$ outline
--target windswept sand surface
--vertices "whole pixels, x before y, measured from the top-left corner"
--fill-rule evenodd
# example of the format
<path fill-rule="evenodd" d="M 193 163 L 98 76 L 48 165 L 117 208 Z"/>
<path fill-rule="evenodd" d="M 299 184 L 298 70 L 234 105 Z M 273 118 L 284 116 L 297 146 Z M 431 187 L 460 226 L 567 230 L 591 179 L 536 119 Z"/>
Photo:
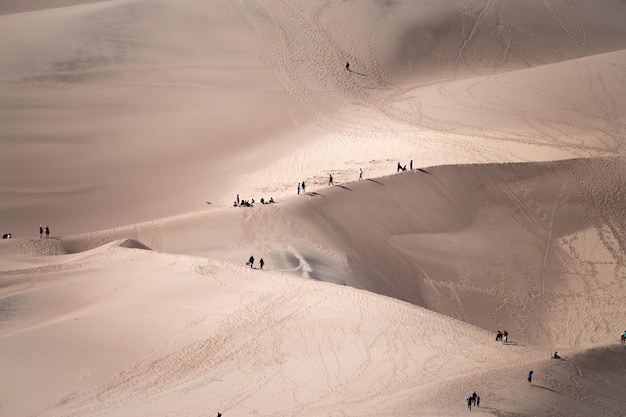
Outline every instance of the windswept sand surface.
<path fill-rule="evenodd" d="M 175 416 L 274 417 L 459 416 L 468 414 L 465 398 L 476 389 L 483 401 L 471 411 L 494 416 L 623 416 L 626 405 L 626 348 L 616 343 L 626 327 L 626 162 L 623 155 L 626 133 L 626 3 L 617 1 L 370 1 L 31 0 L 0 2 L 0 233 L 14 236 L 0 241 L 0 416 Z M 236 195 L 257 202 L 252 208 L 232 207 Z M 497 328 L 510 331 L 508 345 L 493 341 Z M 51 238 L 38 237 L 39 224 L 51 226 Z M 301 180 L 308 184 L 304 195 L 295 194 Z M 256 258 L 255 269 L 243 265 L 251 254 Z M 396 173 L 397 162 L 415 168 Z M 260 197 L 277 199 L 275 204 L 259 204 Z M 526 382 L 527 371 L 534 370 L 533 384 Z M 564 360 L 548 359 L 557 350 Z M 266 270 L 256 269 L 263 256 Z"/>

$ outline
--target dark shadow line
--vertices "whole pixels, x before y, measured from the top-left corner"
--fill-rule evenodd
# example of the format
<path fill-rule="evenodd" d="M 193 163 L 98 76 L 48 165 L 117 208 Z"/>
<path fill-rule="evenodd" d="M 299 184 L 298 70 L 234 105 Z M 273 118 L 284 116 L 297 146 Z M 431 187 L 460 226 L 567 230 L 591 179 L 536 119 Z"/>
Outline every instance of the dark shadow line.
<path fill-rule="evenodd" d="M 425 169 L 418 169 L 420 168 L 416 169 L 419 171 L 427 174 L 432 175 L 431 173 L 424 170 Z"/>
<path fill-rule="evenodd" d="M 561 394 L 560 392 L 550 388 L 544 386 L 538 385 L 533 384 L 532 386 L 538 388 L 546 390 L 559 394 Z"/>
<path fill-rule="evenodd" d="M 385 185 L 380 182 L 376 180 L 372 179 L 367 179 L 367 180 L 375 183 L 381 185 Z"/>
<path fill-rule="evenodd" d="M 344 189 L 349 191 L 353 191 L 353 190 L 345 186 L 341 185 L 336 185 L 336 186 Z"/>
<path fill-rule="evenodd" d="M 356 71 L 352 70 L 348 68 L 347 69 L 348 72 L 363 76 L 367 76 L 366 74 L 360 73 Z"/>
<path fill-rule="evenodd" d="M 524 347 L 527 345 L 519 343 L 515 342 L 512 342 L 510 341 L 506 343 L 502 343 L 506 346 Z"/>
<path fill-rule="evenodd" d="M 311 196 L 326 197 L 316 192 L 307 192 L 309 193 L 305 193 Z"/>

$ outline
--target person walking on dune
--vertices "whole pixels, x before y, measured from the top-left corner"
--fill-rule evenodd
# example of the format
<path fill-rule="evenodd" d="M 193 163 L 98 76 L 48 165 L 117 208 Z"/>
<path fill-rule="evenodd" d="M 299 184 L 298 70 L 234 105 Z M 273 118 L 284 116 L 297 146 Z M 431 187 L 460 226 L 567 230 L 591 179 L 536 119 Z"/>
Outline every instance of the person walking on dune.
<path fill-rule="evenodd" d="M 350 67 L 349 61 L 348 63 L 347 61 L 345 67 L 347 71 L 350 71 L 349 67 Z"/>
<path fill-rule="evenodd" d="M 472 404 L 472 398 L 471 396 L 467 398 L 467 404 L 468 410 L 472 411 L 471 410 Z"/>
<path fill-rule="evenodd" d="M 502 342 L 503 344 L 507 344 L 508 342 L 508 333 L 505 329 L 504 332 L 502 334 Z"/>
<path fill-rule="evenodd" d="M 249 261 L 248 260 L 247 265 L 249 264 L 252 269 L 253 267 L 254 261 L 254 257 L 252 256 L 250 256 Z"/>
<path fill-rule="evenodd" d="M 47 238 L 49 238 L 50 232 L 50 231 L 48 224 L 45 228 L 46 239 Z"/>
<path fill-rule="evenodd" d="M 331 173 L 329 176 L 329 181 L 328 185 L 331 186 L 333 185 L 333 177 Z"/>
<path fill-rule="evenodd" d="M 40 234 L 40 238 L 44 237 L 43 236 L 43 234 L 44 230 L 42 225 L 40 225 L 39 230 Z"/>
<path fill-rule="evenodd" d="M 305 183 L 304 180 L 301 184 L 302 190 L 303 195 L 305 192 Z"/>
<path fill-rule="evenodd" d="M 531 384 L 532 384 L 533 371 L 532 370 L 528 372 L 527 379 L 530 385 Z"/>
<path fill-rule="evenodd" d="M 262 257 L 259 262 L 260 264 L 260 268 L 262 271 L 265 263 Z"/>
<path fill-rule="evenodd" d="M 363 173 L 362 168 L 359 168 L 358 172 L 359 176 L 359 180 L 362 180 Z"/>
<path fill-rule="evenodd" d="M 302 184 L 298 183 L 297 191 L 298 195 L 300 194 L 301 186 L 301 185 Z"/>

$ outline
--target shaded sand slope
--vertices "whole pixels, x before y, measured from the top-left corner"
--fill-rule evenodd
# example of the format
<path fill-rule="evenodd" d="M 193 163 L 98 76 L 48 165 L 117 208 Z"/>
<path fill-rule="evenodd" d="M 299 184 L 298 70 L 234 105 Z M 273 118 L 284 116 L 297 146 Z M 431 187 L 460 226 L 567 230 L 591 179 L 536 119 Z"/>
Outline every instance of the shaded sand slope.
<path fill-rule="evenodd" d="M 110 0 L 3 0 L 0 4 L 0 15 L 17 13 L 21 13 L 47 9 L 74 6 L 83 4 L 96 3 L 106 1 L 112 1 Z"/>
<path fill-rule="evenodd" d="M 607 1 L 591 3 L 582 1 L 560 2 L 555 1 L 533 2 L 524 2 L 513 0 L 478 2 L 448 1 L 431 2 L 423 1 L 403 1 L 381 8 L 377 15 L 377 35 L 373 40 L 380 57 L 380 67 L 392 78 L 420 78 L 438 80 L 450 77 L 484 75 L 517 69 L 537 66 L 624 48 L 622 20 L 625 12 L 623 4 Z M 333 4 L 326 9 L 348 9 L 344 4 Z"/>
<path fill-rule="evenodd" d="M 614 346 L 588 350 L 579 354 L 566 354 L 564 360 L 548 360 L 528 362 L 523 365 L 513 365 L 502 369 L 479 372 L 471 376 L 435 383 L 425 392 L 419 392 L 412 401 L 417 415 L 447 415 L 440 412 L 445 409 L 449 415 L 462 415 L 453 411 L 449 405 L 452 399 L 460 398 L 463 393 L 469 394 L 468 387 L 474 387 L 481 396 L 481 408 L 472 408 L 472 413 L 478 413 L 501 417 L 540 416 L 621 416 L 626 402 L 624 395 L 625 376 L 623 370 L 626 363 L 626 355 L 622 346 Z M 534 371 L 533 384 L 529 385 L 525 377 L 530 370 Z"/>
<path fill-rule="evenodd" d="M 566 347 L 585 346 L 615 339 L 616 328 L 625 321 L 624 257 L 626 240 L 621 225 L 624 220 L 624 162 L 620 159 L 585 159 L 546 163 L 454 166 L 435 167 L 325 189 L 284 207 L 285 225 L 299 224 L 293 229 L 293 239 L 308 239 L 314 247 L 325 248 L 328 256 L 343 261 L 351 273 L 346 284 L 414 303 L 488 329 L 507 328 L 516 340 L 535 344 Z M 254 213 L 247 227 L 260 229 L 259 240 L 271 240 L 273 225 L 264 220 L 254 221 Z M 279 232 L 277 241 L 285 239 Z"/>
<path fill-rule="evenodd" d="M 293 119 L 306 123 L 306 118 L 272 76 L 271 71 L 260 62 L 257 50 L 248 40 L 256 34 L 244 31 L 228 1 L 208 6 L 205 2 L 135 1 L 112 1 L 88 5 L 1 16 L 0 30 L 0 54 L 5 57 L 0 64 L 0 122 L 3 127 L 0 134 L 0 193 L 5 204 L 3 218 L 16 235 L 32 235 L 32 230 L 42 222 L 51 224 L 54 235 L 92 231 L 204 209 L 206 200 L 215 200 L 236 184 L 236 177 L 264 165 L 258 149 L 280 144 L 270 152 L 276 157 L 296 148 L 307 134 L 287 140 L 279 134 L 293 127 Z"/>

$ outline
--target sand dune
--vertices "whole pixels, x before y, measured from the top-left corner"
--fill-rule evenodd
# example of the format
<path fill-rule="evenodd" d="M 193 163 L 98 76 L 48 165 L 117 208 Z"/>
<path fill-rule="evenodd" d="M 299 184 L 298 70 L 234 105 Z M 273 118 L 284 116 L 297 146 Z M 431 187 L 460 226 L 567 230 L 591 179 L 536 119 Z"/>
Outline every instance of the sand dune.
<path fill-rule="evenodd" d="M 292 217 L 286 223 L 303 222 L 297 237 L 309 239 L 314 245 L 334 248 L 334 256 L 343 260 L 351 274 L 347 284 L 407 301 L 486 328 L 506 328 L 524 342 L 541 345 L 568 347 L 587 345 L 614 337 L 615 327 L 626 321 L 622 307 L 626 301 L 622 280 L 624 237 L 618 225 L 625 218 L 622 159 L 579 159 L 547 163 L 434 167 L 327 189 L 287 209 Z M 271 236 L 271 228 L 265 228 L 262 233 Z M 602 178 L 600 184 L 590 178 Z"/>
<path fill-rule="evenodd" d="M 398 159 L 414 159 L 420 167 L 456 163 L 547 160 L 615 153 L 623 133 L 623 53 L 597 54 L 626 49 L 623 6 L 614 2 L 595 2 L 592 11 L 586 3 L 554 4 L 520 13 L 518 2 L 486 3 L 483 11 L 451 2 L 434 6 L 419 2 L 380 7 L 370 2 L 279 4 L 232 2 L 207 7 L 201 2 L 136 1 L 124 0 L 1 16 L 0 51 L 5 58 L 0 64 L 2 144 L 0 187 L 2 198 L 12 203 L 3 216 L 14 235 L 30 236 L 41 222 L 52 224 L 56 236 L 93 231 L 206 209 L 205 201 L 229 206 L 236 193 L 256 198 L 292 194 L 299 180 L 322 185 L 331 171 L 341 181 L 352 180 L 359 166 L 371 177 L 388 174 Z M 433 51 L 457 51 L 457 58 L 429 54 L 429 63 L 416 56 L 425 71 L 414 65 L 411 73 L 395 75 L 390 68 L 401 69 L 398 57 L 386 57 L 405 37 L 433 32 Z M 505 61 L 476 69 L 478 45 L 481 58 Z M 534 67 L 532 71 L 509 75 L 502 72 Z M 352 61 L 354 72 L 345 72 L 344 61 Z M 439 75 L 435 81 L 426 69 L 432 67 Z M 47 195 L 45 211 L 39 202 L 40 195 Z M 484 41 L 486 35 L 497 37 L 498 41 Z"/>
<path fill-rule="evenodd" d="M 626 407 L 625 350 L 615 343 L 626 326 L 624 172 L 626 48 L 626 6 L 617 1 L 369 1 L 30 0 L 0 2 L 0 232 L 14 236 L 0 241 L 0 416 L 205 416 L 222 412 L 225 417 L 267 416 L 467 416 L 466 397 L 475 389 L 482 397 L 481 414 L 497 416 L 621 416 Z M 243 265 L 250 255 L 266 260 L 265 271 Z M 496 329 L 509 330 L 509 345 L 494 342 Z M 257 202 L 252 208 L 232 207 L 236 196 Z M 38 225 L 50 224 L 51 238 L 39 238 Z M 396 172 L 396 164 L 413 164 L 413 170 Z M 305 195 L 295 193 L 302 180 L 308 185 Z M 274 197 L 276 204 L 258 204 L 260 198 Z M 530 369 L 536 374 L 532 385 L 525 380 Z M 558 349 L 564 360 L 548 359 Z"/>

